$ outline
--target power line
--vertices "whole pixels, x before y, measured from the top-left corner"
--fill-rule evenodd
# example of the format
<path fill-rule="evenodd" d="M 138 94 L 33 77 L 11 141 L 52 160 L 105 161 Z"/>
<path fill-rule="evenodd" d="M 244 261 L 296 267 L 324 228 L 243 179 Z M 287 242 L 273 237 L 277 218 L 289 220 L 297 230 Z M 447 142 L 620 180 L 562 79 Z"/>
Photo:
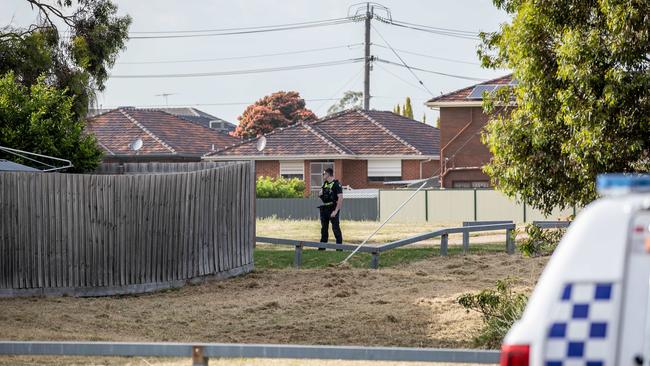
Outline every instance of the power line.
<path fill-rule="evenodd" d="M 400 61 L 404 67 L 406 67 L 413 76 L 418 82 L 429 94 L 433 96 L 434 94 L 426 87 L 422 81 L 413 71 L 406 63 L 390 44 L 377 29 L 373 25 L 373 28 L 375 31 L 390 49 Z"/>
<path fill-rule="evenodd" d="M 405 22 L 391 19 L 385 19 L 377 16 L 377 19 L 387 24 L 399 27 L 411 29 L 443 36 L 448 36 L 462 39 L 475 40 L 481 40 L 477 32 L 473 32 L 453 29 L 441 28 Z"/>
<path fill-rule="evenodd" d="M 343 86 L 338 89 L 331 97 L 326 99 L 328 100 L 332 98 L 336 100 L 337 100 L 337 98 L 333 98 L 336 96 L 344 90 L 347 86 L 356 82 L 361 75 L 364 70 L 362 67 L 358 72 L 353 75 L 350 79 L 343 84 Z M 315 109 L 316 112 L 320 112 L 320 111 L 326 104 L 325 102 L 321 104 Z"/>
<path fill-rule="evenodd" d="M 328 50 L 347 48 L 350 48 L 362 45 L 364 43 L 358 43 L 354 44 L 336 46 L 319 48 L 318 48 L 272 53 L 252 55 L 226 57 L 206 59 L 197 59 L 175 60 L 153 61 L 124 62 L 117 63 L 119 64 L 162 64 L 185 63 L 194 63 L 218 61 L 229 60 L 233 60 L 255 58 L 260 58 L 277 56 L 299 54 L 317 52 Z"/>
<path fill-rule="evenodd" d="M 414 55 L 432 59 L 446 61 L 455 63 L 459 63 L 480 66 L 481 64 L 476 62 L 472 62 L 448 58 L 429 55 L 411 51 L 406 50 L 397 48 L 394 49 L 402 53 Z M 372 44 L 375 46 L 382 48 L 389 49 L 389 47 L 379 44 Z"/>
<path fill-rule="evenodd" d="M 102 109 L 112 109 L 124 107 L 141 108 L 164 108 L 171 107 L 208 106 L 229 106 L 246 105 L 250 105 L 255 103 L 255 101 L 247 101 L 245 102 L 233 102 L 211 103 L 199 103 L 187 104 L 153 105 L 130 105 L 108 106 L 102 106 Z M 328 101 L 337 100 L 340 98 L 314 98 L 312 99 L 304 99 L 304 101 L 309 102 Z"/>
<path fill-rule="evenodd" d="M 311 25 L 330 22 L 346 20 L 352 20 L 346 16 L 341 18 L 337 18 L 302 22 L 293 23 L 289 23 L 270 25 L 261 26 L 243 27 L 229 28 L 213 29 L 191 30 L 182 30 L 160 31 L 131 31 L 130 34 L 152 34 L 175 33 L 190 33 L 213 32 L 221 32 L 240 31 L 282 27 L 293 26 Z"/>
<path fill-rule="evenodd" d="M 142 74 L 120 75 L 111 75 L 111 78 L 131 79 L 154 78 L 182 78 L 197 77 L 220 76 L 238 75 L 247 74 L 265 73 L 281 71 L 287 71 L 307 69 L 334 66 L 362 62 L 364 58 L 352 58 L 352 59 L 306 64 L 286 66 L 254 69 L 224 71 L 197 73 L 171 74 Z"/>
<path fill-rule="evenodd" d="M 435 74 L 437 75 L 450 77 L 467 80 L 476 81 L 485 81 L 486 79 L 481 78 L 471 77 L 454 74 L 445 73 L 416 67 L 407 67 L 413 70 Z M 405 67 L 404 65 L 396 62 L 391 61 L 378 58 L 375 58 L 375 62 L 376 61 L 396 66 Z"/>
<path fill-rule="evenodd" d="M 385 67 L 384 68 L 381 64 L 377 64 L 377 66 L 381 68 L 383 70 L 397 79 L 410 86 L 418 90 L 418 91 L 422 91 L 422 90 L 421 86 L 417 85 L 407 81 L 398 75 L 389 70 Z"/>
<path fill-rule="evenodd" d="M 271 27 L 263 27 L 239 30 L 229 30 L 225 29 L 221 30 L 215 30 L 215 32 L 209 33 L 201 33 L 187 34 L 171 34 L 153 35 L 133 36 L 128 39 L 165 39 L 182 38 L 205 37 L 235 35 L 261 33 L 311 28 L 336 25 L 344 24 L 353 22 L 354 20 L 347 18 L 340 18 L 339 20 L 325 21 L 305 24 L 293 25 L 283 25 Z"/>

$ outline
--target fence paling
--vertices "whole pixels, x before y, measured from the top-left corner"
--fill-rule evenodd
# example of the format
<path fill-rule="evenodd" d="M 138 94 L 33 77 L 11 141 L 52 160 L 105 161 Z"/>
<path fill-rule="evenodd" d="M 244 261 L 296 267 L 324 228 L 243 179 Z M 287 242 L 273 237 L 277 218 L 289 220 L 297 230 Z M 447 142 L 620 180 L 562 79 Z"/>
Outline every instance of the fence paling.
<path fill-rule="evenodd" d="M 255 216 L 246 203 L 254 200 L 252 163 L 231 163 L 202 170 L 168 174 L 115 175 L 83 175 L 48 173 L 0 173 L 0 206 L 5 214 L 0 216 L 1 237 L 0 256 L 0 296 L 40 294 L 90 296 L 140 292 L 182 285 L 184 281 L 249 271 L 252 267 L 253 235 L 245 236 L 239 231 L 254 226 Z M 217 210 L 213 209 L 213 199 L 222 202 L 229 201 Z M 220 190 L 214 193 L 215 184 Z"/>

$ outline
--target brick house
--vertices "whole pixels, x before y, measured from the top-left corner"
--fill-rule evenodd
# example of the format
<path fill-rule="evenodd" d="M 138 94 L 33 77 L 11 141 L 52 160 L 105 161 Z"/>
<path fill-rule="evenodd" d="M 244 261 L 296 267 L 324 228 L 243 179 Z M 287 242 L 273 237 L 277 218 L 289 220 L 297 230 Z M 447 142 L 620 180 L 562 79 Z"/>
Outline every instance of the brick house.
<path fill-rule="evenodd" d="M 94 134 L 105 153 L 103 162 L 192 162 L 201 161 L 201 157 L 207 153 L 238 143 L 240 140 L 219 132 L 215 130 L 162 111 L 130 108 L 125 107 L 111 110 L 91 117 L 87 122 L 86 131 Z M 129 146 L 139 138 L 142 142 L 142 147 L 136 151 Z"/>
<path fill-rule="evenodd" d="M 257 148 L 258 138 L 248 140 L 236 145 L 207 154 L 203 159 L 212 161 L 245 160 L 256 160 L 256 176 L 285 177 L 296 177 L 304 180 L 308 188 L 312 190 L 318 189 L 322 183 L 322 171 L 328 167 L 333 167 L 335 176 L 345 185 L 355 189 L 370 188 L 384 188 L 388 182 L 416 180 L 430 178 L 437 173 L 439 154 L 439 132 L 437 128 L 387 111 L 368 111 L 353 109 L 335 114 L 310 123 L 300 123 L 265 134 L 266 146 L 261 152 Z"/>
<path fill-rule="evenodd" d="M 439 108 L 440 112 L 439 126 L 440 130 L 440 186 L 444 188 L 482 188 L 491 186 L 489 178 L 482 170 L 483 166 L 489 162 L 491 157 L 488 147 L 481 142 L 481 133 L 490 117 L 484 113 L 482 107 L 483 94 L 492 92 L 502 87 L 513 85 L 512 75 L 508 75 L 460 89 L 434 98 L 425 103 L 431 108 Z"/>

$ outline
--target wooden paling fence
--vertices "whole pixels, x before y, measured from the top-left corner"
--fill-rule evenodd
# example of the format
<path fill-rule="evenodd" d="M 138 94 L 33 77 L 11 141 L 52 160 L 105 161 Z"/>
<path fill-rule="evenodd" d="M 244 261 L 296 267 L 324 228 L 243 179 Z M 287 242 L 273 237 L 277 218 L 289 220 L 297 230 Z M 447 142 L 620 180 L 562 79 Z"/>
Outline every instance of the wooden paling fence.
<path fill-rule="evenodd" d="M 145 292 L 244 273 L 252 270 L 255 235 L 255 175 L 253 163 L 241 162 L 200 170 L 177 173 L 122 175 L 88 175 L 10 172 L 0 174 L 0 296 L 31 295 L 40 294 L 90 296 Z"/>

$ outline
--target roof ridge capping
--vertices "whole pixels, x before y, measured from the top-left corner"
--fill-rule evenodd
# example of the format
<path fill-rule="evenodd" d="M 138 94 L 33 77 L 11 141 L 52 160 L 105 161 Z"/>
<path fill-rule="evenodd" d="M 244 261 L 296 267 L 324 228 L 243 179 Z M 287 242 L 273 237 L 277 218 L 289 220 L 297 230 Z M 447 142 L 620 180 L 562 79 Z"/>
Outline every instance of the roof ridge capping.
<path fill-rule="evenodd" d="M 173 153 L 176 153 L 175 149 L 173 148 L 157 136 L 154 134 L 143 125 L 130 115 L 124 110 L 124 109 L 120 108 L 118 110 L 128 119 L 147 134 L 162 145 Z"/>
<path fill-rule="evenodd" d="M 306 129 L 312 133 L 332 147 L 341 153 L 341 154 L 348 155 L 349 153 L 344 150 L 336 144 L 331 140 L 330 140 L 324 136 L 326 134 L 319 127 L 318 130 L 322 132 L 323 132 L 323 134 L 319 133 L 315 128 L 312 128 L 316 126 L 310 126 L 302 121 L 301 125 L 302 123 Z"/>
<path fill-rule="evenodd" d="M 358 110 L 357 112 L 384 131 L 384 132 L 388 134 L 406 146 L 410 148 L 420 155 L 424 154 L 418 149 L 405 140 L 377 121 L 364 111 Z"/>

